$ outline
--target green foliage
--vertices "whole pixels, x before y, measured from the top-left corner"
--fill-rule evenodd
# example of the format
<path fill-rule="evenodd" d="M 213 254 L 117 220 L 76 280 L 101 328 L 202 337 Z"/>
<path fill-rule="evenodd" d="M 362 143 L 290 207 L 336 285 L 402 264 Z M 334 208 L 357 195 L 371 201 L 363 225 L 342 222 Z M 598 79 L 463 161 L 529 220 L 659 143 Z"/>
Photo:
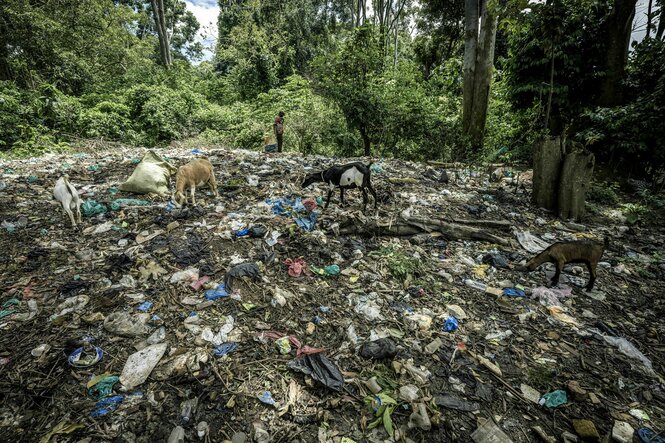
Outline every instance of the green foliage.
<path fill-rule="evenodd" d="M 648 208 L 644 205 L 639 203 L 626 203 L 621 205 L 621 210 L 626 218 L 626 222 L 631 225 L 636 223 L 642 219 L 648 212 Z"/>
<path fill-rule="evenodd" d="M 617 193 L 619 187 L 618 183 L 602 182 L 593 182 L 590 190 L 588 196 L 589 200 L 597 203 L 609 205 L 616 205 L 619 200 Z"/>
<path fill-rule="evenodd" d="M 392 276 L 403 281 L 407 279 L 407 277 L 422 269 L 424 265 L 421 259 L 417 259 L 400 251 L 396 251 L 389 256 L 387 265 L 388 269 Z"/>
<path fill-rule="evenodd" d="M 359 131 L 365 147 L 365 155 L 369 155 L 370 144 L 379 137 L 382 127 L 381 121 L 382 111 L 380 98 L 376 96 L 377 88 L 373 87 L 375 82 L 382 71 L 382 56 L 379 49 L 378 40 L 371 25 L 366 25 L 354 30 L 342 43 L 339 49 L 327 55 L 317 58 L 314 62 L 317 85 L 323 95 L 336 103 L 343 114 L 350 129 Z"/>
<path fill-rule="evenodd" d="M 585 129 L 578 134 L 578 138 L 586 144 L 606 146 L 609 153 L 615 154 L 617 159 L 630 159 L 631 164 L 652 164 L 656 169 L 665 166 L 665 126 L 662 122 L 665 118 L 665 42 L 654 39 L 646 39 L 635 47 L 631 55 L 626 83 L 627 91 L 632 100 L 624 106 L 591 108 L 583 114 L 582 121 Z"/>

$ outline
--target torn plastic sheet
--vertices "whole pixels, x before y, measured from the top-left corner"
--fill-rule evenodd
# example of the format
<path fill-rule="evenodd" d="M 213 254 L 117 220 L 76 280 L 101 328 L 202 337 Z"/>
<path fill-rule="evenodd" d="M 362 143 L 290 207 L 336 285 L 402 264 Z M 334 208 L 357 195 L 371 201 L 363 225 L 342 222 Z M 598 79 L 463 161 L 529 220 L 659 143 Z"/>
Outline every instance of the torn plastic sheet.
<path fill-rule="evenodd" d="M 323 354 L 317 353 L 318 354 L 309 355 L 289 361 L 286 366 L 291 369 L 309 375 L 315 380 L 332 390 L 339 391 L 342 389 L 344 382 L 342 374 L 334 363 Z"/>
<path fill-rule="evenodd" d="M 230 271 L 227 272 L 224 278 L 224 284 L 227 290 L 231 290 L 233 281 L 237 278 L 244 277 L 249 277 L 253 279 L 258 278 L 260 271 L 258 267 L 255 263 L 243 263 L 233 267 Z"/>

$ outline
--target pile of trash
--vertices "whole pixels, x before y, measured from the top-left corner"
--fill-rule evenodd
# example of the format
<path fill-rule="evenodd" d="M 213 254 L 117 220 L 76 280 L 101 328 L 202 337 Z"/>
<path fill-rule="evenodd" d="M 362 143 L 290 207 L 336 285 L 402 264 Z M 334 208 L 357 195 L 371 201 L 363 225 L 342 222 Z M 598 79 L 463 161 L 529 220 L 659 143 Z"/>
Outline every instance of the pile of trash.
<path fill-rule="evenodd" d="M 663 293 L 665 231 L 625 224 L 612 208 L 599 207 L 583 224 L 563 222 L 531 206 L 529 172 L 494 174 L 453 165 L 384 160 L 372 166 L 372 183 L 379 196 L 379 208 L 363 211 L 360 191 L 348 191 L 342 208 L 337 190 L 329 207 L 323 211 L 326 186 L 300 188 L 305 174 L 333 165 L 333 159 L 223 150 L 206 152 L 216 172 L 220 198 L 206 188 L 197 190 L 197 206 L 173 207 L 173 171 L 202 152 L 173 149 L 145 153 L 138 149 L 110 150 L 0 162 L 0 286 L 0 366 L 3 400 L 0 406 L 0 441 L 251 442 L 553 442 L 604 441 L 656 443 L 665 441 L 665 299 Z M 547 264 L 528 274 L 517 268 L 555 241 L 603 237 L 612 239 L 600 262 L 595 289 L 586 293 L 587 267 L 567 265 L 557 287 L 547 287 L 555 268 Z M 66 173 L 83 201 L 83 223 L 75 229 L 51 195 L 55 181 Z"/>

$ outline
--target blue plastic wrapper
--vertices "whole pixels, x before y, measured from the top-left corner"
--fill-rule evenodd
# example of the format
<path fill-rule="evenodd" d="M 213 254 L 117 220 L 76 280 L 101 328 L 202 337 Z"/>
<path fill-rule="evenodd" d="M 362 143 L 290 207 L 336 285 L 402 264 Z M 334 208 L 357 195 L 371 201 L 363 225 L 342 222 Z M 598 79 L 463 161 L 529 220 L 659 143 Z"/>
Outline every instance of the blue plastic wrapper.
<path fill-rule="evenodd" d="M 312 321 L 315 325 L 319 325 L 321 322 L 322 320 L 318 315 L 313 317 Z"/>
<path fill-rule="evenodd" d="M 459 323 L 455 316 L 449 316 L 445 322 L 443 328 L 446 332 L 452 332 L 458 329 Z"/>
<path fill-rule="evenodd" d="M 215 300 L 229 296 L 224 283 L 220 283 L 217 288 L 213 290 L 209 290 L 205 291 L 204 295 L 207 300 Z"/>
<path fill-rule="evenodd" d="M 244 236 L 249 235 L 250 231 L 250 229 L 244 229 L 242 230 L 234 232 L 236 237 L 240 237 Z"/>
<path fill-rule="evenodd" d="M 69 364 L 74 367 L 79 368 L 84 368 L 92 366 L 102 360 L 103 356 L 103 350 L 98 347 L 94 347 L 95 352 L 95 356 L 87 356 L 83 358 L 82 357 L 84 349 L 85 348 L 81 347 L 75 350 L 69 355 L 68 360 Z"/>
<path fill-rule="evenodd" d="M 236 350 L 239 344 L 231 342 L 227 342 L 215 347 L 213 350 L 214 355 L 220 357 L 224 355 L 228 354 Z"/>
<path fill-rule="evenodd" d="M 206 155 L 206 153 L 197 148 L 193 149 L 192 149 L 191 153 L 195 155 Z"/>
<path fill-rule="evenodd" d="M 153 304 L 153 302 L 149 301 L 145 301 L 138 306 L 137 309 L 142 312 L 146 312 L 152 308 Z"/>
<path fill-rule="evenodd" d="M 665 443 L 665 436 L 661 436 L 656 433 L 651 429 L 646 427 L 638 429 L 637 433 L 643 443 Z"/>
<path fill-rule="evenodd" d="M 262 395 L 258 397 L 260 401 L 266 404 L 273 405 L 273 407 L 276 403 L 274 399 L 273 400 L 272 395 L 270 391 L 265 391 Z"/>
<path fill-rule="evenodd" d="M 503 288 L 503 293 L 505 296 L 516 297 L 525 297 L 526 295 L 524 291 L 514 288 L 505 288 L 504 290 Z"/>
<path fill-rule="evenodd" d="M 321 305 L 319 308 L 319 309 L 322 313 L 326 313 L 330 312 L 330 307 Z"/>
<path fill-rule="evenodd" d="M 306 217 L 301 217 L 295 219 L 296 224 L 301 228 L 309 231 L 313 230 L 316 223 L 318 217 L 318 213 L 312 212 Z"/>
<path fill-rule="evenodd" d="M 95 410 L 93 410 L 89 415 L 93 418 L 103 416 L 107 414 L 116 410 L 122 402 L 124 400 L 124 396 L 120 395 L 109 397 L 99 400 L 95 406 Z"/>

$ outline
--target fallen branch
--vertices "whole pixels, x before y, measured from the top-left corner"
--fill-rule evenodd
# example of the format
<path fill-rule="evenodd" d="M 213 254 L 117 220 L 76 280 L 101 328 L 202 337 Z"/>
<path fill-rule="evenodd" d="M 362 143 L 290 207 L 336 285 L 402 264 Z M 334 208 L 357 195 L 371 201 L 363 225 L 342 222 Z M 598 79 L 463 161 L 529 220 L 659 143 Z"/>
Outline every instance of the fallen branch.
<path fill-rule="evenodd" d="M 395 220 L 390 221 L 376 220 L 361 221 L 357 220 L 350 220 L 340 225 L 339 233 L 345 235 L 353 234 L 358 235 L 405 236 L 436 232 L 440 233 L 449 240 L 481 240 L 505 246 L 510 246 L 509 240 L 495 235 L 485 230 L 457 223 L 451 223 L 440 220 L 429 219 L 419 216 L 411 216 L 407 217 L 399 217 Z M 509 226 L 508 222 L 494 221 L 487 221 L 487 226 L 494 226 L 503 229 Z"/>

